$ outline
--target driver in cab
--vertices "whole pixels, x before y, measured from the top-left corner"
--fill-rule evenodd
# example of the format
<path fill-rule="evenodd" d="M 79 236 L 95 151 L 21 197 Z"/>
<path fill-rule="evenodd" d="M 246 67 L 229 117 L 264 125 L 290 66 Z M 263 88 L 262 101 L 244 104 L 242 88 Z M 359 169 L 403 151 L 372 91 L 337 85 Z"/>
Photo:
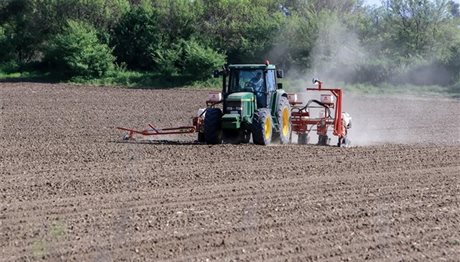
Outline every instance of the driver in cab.
<path fill-rule="evenodd" d="M 257 72 L 256 76 L 253 77 L 249 82 L 251 85 L 256 95 L 258 108 L 259 107 L 266 107 L 266 95 L 264 92 L 264 80 L 262 76 L 262 72 Z"/>
<path fill-rule="evenodd" d="M 262 91 L 263 83 L 262 73 L 261 72 L 257 72 L 256 76 L 253 77 L 250 81 L 251 85 L 254 89 L 254 91 Z"/>

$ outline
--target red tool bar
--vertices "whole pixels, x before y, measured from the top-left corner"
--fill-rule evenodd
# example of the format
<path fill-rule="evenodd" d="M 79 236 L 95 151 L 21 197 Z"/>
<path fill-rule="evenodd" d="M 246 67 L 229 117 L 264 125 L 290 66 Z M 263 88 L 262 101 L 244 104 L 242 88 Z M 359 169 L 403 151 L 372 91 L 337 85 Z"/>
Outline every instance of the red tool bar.
<path fill-rule="evenodd" d="M 120 127 L 117 127 L 117 129 L 130 132 L 132 134 L 140 134 L 146 136 L 162 135 L 177 134 L 183 134 L 192 133 L 196 132 L 196 128 L 193 126 L 186 126 L 170 128 L 158 129 L 156 129 L 151 126 L 153 130 L 138 130 Z"/>

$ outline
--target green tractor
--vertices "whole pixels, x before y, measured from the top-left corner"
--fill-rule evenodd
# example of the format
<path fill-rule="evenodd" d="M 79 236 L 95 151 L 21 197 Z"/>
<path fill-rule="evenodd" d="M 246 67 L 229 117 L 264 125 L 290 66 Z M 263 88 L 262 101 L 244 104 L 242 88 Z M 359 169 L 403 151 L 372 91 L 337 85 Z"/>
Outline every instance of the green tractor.
<path fill-rule="evenodd" d="M 268 145 L 273 141 L 278 141 L 282 144 L 286 144 L 290 142 L 291 127 L 290 118 L 291 110 L 286 93 L 282 88 L 282 83 L 277 83 L 277 79 L 283 77 L 283 71 L 268 63 L 264 64 L 236 64 L 225 66 L 223 70 L 214 72 L 214 77 L 223 77 L 222 98 L 222 109 L 212 106 L 207 109 L 205 114 L 202 132 L 199 136 L 199 141 L 211 144 L 219 144 L 223 142 L 238 143 L 249 143 L 252 134 L 253 143 L 260 145 Z"/>

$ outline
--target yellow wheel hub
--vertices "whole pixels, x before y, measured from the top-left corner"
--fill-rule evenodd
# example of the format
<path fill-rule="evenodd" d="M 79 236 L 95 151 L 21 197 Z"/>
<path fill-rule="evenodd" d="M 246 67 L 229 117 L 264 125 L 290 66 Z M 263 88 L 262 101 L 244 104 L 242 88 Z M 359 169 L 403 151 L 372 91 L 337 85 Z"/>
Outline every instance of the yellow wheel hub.
<path fill-rule="evenodd" d="M 289 134 L 289 112 L 288 108 L 284 108 L 282 114 L 282 136 L 287 137 Z"/>
<path fill-rule="evenodd" d="M 269 115 L 266 119 L 265 124 L 264 135 L 266 140 L 269 140 L 271 136 L 272 128 L 271 118 Z"/>

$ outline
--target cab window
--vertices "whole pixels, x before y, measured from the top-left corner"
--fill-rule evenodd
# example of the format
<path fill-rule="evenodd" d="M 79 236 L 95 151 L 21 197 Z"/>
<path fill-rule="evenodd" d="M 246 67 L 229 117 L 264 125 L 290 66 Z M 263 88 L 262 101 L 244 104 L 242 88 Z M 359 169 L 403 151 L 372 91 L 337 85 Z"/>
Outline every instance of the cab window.
<path fill-rule="evenodd" d="M 263 70 L 259 69 L 255 70 L 235 70 L 231 72 L 230 80 L 229 93 L 238 92 L 262 92 L 265 86 L 263 74 Z"/>
<path fill-rule="evenodd" d="M 268 70 L 266 74 L 267 91 L 270 92 L 274 92 L 276 91 L 275 74 L 275 70 Z"/>

